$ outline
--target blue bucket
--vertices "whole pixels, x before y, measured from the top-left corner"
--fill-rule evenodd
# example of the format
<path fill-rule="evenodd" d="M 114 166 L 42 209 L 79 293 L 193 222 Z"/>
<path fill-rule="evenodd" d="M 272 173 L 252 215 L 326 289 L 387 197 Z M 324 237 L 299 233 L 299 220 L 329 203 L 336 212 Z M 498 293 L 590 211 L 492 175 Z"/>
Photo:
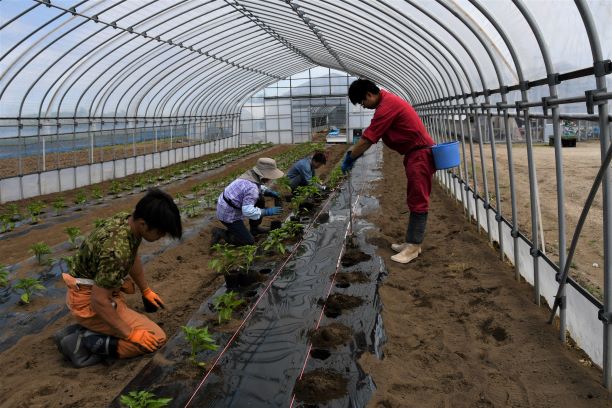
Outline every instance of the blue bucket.
<path fill-rule="evenodd" d="M 449 142 L 435 145 L 432 147 L 432 151 L 434 159 L 436 170 L 441 170 L 456 167 L 460 165 L 459 141 L 452 141 L 454 142 Z"/>

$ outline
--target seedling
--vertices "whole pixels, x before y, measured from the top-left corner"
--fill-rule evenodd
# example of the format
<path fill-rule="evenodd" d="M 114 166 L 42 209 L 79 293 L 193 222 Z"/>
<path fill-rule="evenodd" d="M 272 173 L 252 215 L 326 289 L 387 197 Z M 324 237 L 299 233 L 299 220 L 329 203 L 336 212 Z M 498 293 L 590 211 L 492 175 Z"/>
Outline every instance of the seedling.
<path fill-rule="evenodd" d="M 55 210 L 56 211 L 56 215 L 59 216 L 64 208 L 66 208 L 66 205 L 63 197 L 61 197 L 57 199 L 52 203 L 52 206 Z"/>
<path fill-rule="evenodd" d="M 193 218 L 198 216 L 202 213 L 202 209 L 200 207 L 198 200 L 192 200 L 185 204 L 184 208 L 183 206 L 183 211 L 185 215 L 189 218 Z"/>
<path fill-rule="evenodd" d="M 31 218 L 32 223 L 38 223 L 39 221 L 39 217 L 44 207 L 44 203 L 40 201 L 35 201 L 31 203 L 26 207 Z"/>
<path fill-rule="evenodd" d="M 77 227 L 66 227 L 64 230 L 67 235 L 68 235 L 69 239 L 69 241 L 72 245 L 74 249 L 78 248 L 78 245 L 77 240 L 79 237 L 81 230 Z"/>
<path fill-rule="evenodd" d="M 2 264 L 0 264 L 0 287 L 4 287 L 8 286 L 9 283 L 8 278 L 8 271 L 6 266 Z"/>
<path fill-rule="evenodd" d="M 191 352 L 190 361 L 196 365 L 203 368 L 206 364 L 203 362 L 198 362 L 196 359 L 197 353 L 206 350 L 215 350 L 219 347 L 208 331 L 208 326 L 201 328 L 186 326 L 182 326 L 182 329 L 188 342 L 191 346 Z"/>
<path fill-rule="evenodd" d="M 102 218 L 98 218 L 94 220 L 94 227 L 97 228 L 103 225 L 104 225 L 105 221 L 106 220 Z"/>
<path fill-rule="evenodd" d="M 238 253 L 235 247 L 231 245 L 227 244 L 216 244 L 212 246 L 213 251 L 218 255 L 209 262 L 209 266 L 218 273 L 227 274 L 238 266 Z"/>
<path fill-rule="evenodd" d="M 120 395 L 120 402 L 124 407 L 129 408 L 162 408 L 167 406 L 172 400 L 172 398 L 156 398 L 156 395 L 150 392 L 146 391 L 132 391 L 125 395 Z"/>
<path fill-rule="evenodd" d="M 269 251 L 273 250 L 282 254 L 285 254 L 286 250 L 283 241 L 286 237 L 286 232 L 281 229 L 274 230 L 269 233 L 267 238 L 263 244 L 263 248 L 265 251 Z"/>
<path fill-rule="evenodd" d="M 110 186 L 109 191 L 112 195 L 119 195 L 119 194 L 121 191 L 121 187 L 118 181 L 112 181 Z"/>
<path fill-rule="evenodd" d="M 23 292 L 20 297 L 21 301 L 25 304 L 29 304 L 32 297 L 36 292 L 47 290 L 46 289 L 39 280 L 34 278 L 24 278 L 18 280 L 13 289 L 16 291 L 18 290 Z"/>
<path fill-rule="evenodd" d="M 82 190 L 81 190 L 77 192 L 77 193 L 74 200 L 74 203 L 78 205 L 82 205 L 86 203 L 87 199 L 87 197 L 86 193 Z"/>
<path fill-rule="evenodd" d="M 5 232 L 13 230 L 15 226 L 15 224 L 12 220 L 12 216 L 9 214 L 2 214 L 0 217 L 0 232 Z"/>
<path fill-rule="evenodd" d="M 257 258 L 256 254 L 257 246 L 253 245 L 245 245 L 238 248 L 238 258 L 237 262 L 238 266 L 246 272 L 248 272 L 253 262 Z"/>
<path fill-rule="evenodd" d="M 44 255 L 51 254 L 52 252 L 48 245 L 44 242 L 37 242 L 39 243 L 35 243 L 30 246 L 30 252 L 32 252 L 36 257 L 39 265 L 43 265 L 44 264 L 43 259 Z"/>
<path fill-rule="evenodd" d="M 184 199 L 186 194 L 179 192 L 175 194 L 175 201 L 176 203 L 180 203 L 182 199 Z"/>
<path fill-rule="evenodd" d="M 282 191 L 287 192 L 287 193 L 291 191 L 291 184 L 289 178 L 286 176 L 280 177 L 282 178 L 277 179 L 275 183 L 278 188 Z"/>
<path fill-rule="evenodd" d="M 73 256 L 65 256 L 61 258 L 61 261 L 64 261 L 66 265 L 67 269 L 66 271 L 67 273 L 71 271 L 73 269 L 75 262 L 75 257 Z"/>
<path fill-rule="evenodd" d="M 231 291 L 219 296 L 213 300 L 213 305 L 215 309 L 218 313 L 218 321 L 220 325 L 225 321 L 230 321 L 234 310 L 235 310 L 241 305 L 246 302 L 242 299 L 238 299 L 236 292 Z"/>
<path fill-rule="evenodd" d="M 92 197 L 96 199 L 101 199 L 103 196 L 102 189 L 101 191 L 100 187 L 94 187 L 91 192 Z"/>

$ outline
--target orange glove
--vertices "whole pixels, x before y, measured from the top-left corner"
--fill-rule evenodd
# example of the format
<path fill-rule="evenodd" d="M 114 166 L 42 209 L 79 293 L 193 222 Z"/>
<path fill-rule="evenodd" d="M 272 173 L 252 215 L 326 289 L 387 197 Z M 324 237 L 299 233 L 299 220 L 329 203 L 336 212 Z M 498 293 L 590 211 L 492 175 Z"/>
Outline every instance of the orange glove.
<path fill-rule="evenodd" d="M 153 333 L 144 329 L 138 329 L 134 328 L 126 340 L 136 344 L 146 351 L 152 352 L 158 349 L 159 345 L 158 341 L 155 337 Z"/>
<path fill-rule="evenodd" d="M 160 297 L 154 292 L 149 288 L 146 288 L 142 293 L 143 297 L 145 297 L 149 302 L 158 307 L 165 308 L 164 303 Z"/>

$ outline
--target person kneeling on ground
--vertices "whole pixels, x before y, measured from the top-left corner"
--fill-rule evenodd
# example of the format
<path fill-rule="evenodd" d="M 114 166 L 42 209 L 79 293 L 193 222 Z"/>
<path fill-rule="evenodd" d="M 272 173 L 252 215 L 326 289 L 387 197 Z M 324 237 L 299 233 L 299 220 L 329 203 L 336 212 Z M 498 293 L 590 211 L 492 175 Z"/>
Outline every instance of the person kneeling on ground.
<path fill-rule="evenodd" d="M 287 173 L 287 177 L 289 180 L 292 193 L 300 186 L 306 186 L 310 184 L 312 179 L 315 175 L 315 170 L 326 164 L 326 157 L 324 153 L 320 152 L 316 152 L 311 158 L 309 157 L 299 160 L 291 167 Z M 324 186 L 318 184 L 314 184 L 321 190 L 325 190 Z"/>
<path fill-rule="evenodd" d="M 127 358 L 155 351 L 165 343 L 166 335 L 160 327 L 145 316 L 128 308 L 121 291 L 132 295 L 135 291 L 134 282 L 139 288 L 145 300 L 159 308 L 164 306 L 163 300 L 148 286 L 140 258 L 137 252 L 143 238 L 149 242 L 154 242 L 168 234 L 177 239 L 182 236 L 182 226 L 179 210 L 170 195 L 158 189 L 151 189 L 137 204 L 133 213 L 122 212 L 106 220 L 87 237 L 74 257 L 74 264 L 69 274 L 63 273 L 63 279 L 67 286 L 67 305 L 78 324 L 70 326 L 55 334 L 55 339 L 59 349 L 77 367 L 86 367 L 97 363 L 106 357 Z"/>
<path fill-rule="evenodd" d="M 282 177 L 284 173 L 278 169 L 275 160 L 268 158 L 259 158 L 255 166 L 228 185 L 220 195 L 218 199 L 216 213 L 217 217 L 228 229 L 214 228 L 211 242 L 211 246 L 216 244 L 222 240 L 229 244 L 238 246 L 255 244 L 254 235 L 266 233 L 269 231 L 260 226 L 263 216 L 273 216 L 281 213 L 281 207 L 265 208 L 264 196 L 279 198 L 279 193 L 264 186 L 268 181 Z M 246 228 L 243 221 L 243 216 L 249 219 L 250 232 Z"/>

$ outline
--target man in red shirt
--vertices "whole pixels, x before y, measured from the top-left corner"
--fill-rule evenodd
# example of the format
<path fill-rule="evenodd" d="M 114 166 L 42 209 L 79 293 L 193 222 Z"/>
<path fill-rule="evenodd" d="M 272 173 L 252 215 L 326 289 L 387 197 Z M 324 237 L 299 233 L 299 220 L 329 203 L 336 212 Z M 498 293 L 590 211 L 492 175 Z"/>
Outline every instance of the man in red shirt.
<path fill-rule="evenodd" d="M 351 84 L 349 90 L 349 98 L 353 104 L 359 104 L 368 109 L 376 109 L 370 124 L 353 150 L 348 152 L 342 165 L 342 169 L 345 173 L 351 169 L 355 160 L 374 144 L 381 139 L 386 145 L 404 156 L 403 162 L 407 179 L 407 196 L 406 200 L 410 215 L 405 242 L 392 245 L 392 249 L 398 253 L 390 258 L 398 263 L 408 263 L 417 257 L 421 252 L 421 244 L 423 240 L 425 231 L 433 176 L 435 169 L 434 161 L 430 147 L 435 144 L 416 112 L 407 102 L 398 96 L 384 90 L 380 90 L 372 81 L 364 79 L 358 79 Z"/>

